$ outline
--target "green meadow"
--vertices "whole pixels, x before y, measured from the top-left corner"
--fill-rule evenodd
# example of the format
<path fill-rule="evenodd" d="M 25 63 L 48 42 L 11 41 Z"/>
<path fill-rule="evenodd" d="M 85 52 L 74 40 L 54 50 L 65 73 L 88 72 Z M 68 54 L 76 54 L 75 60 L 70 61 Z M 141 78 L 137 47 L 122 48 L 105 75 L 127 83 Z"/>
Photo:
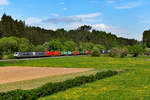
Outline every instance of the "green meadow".
<path fill-rule="evenodd" d="M 65 91 L 60 92 L 43 98 L 39 98 L 39 100 L 150 100 L 150 57 L 143 57 L 131 58 L 133 57 L 121 58 L 101 57 L 78 56 L 77 56 L 73 57 L 55 58 L 49 58 L 34 60 L 18 61 L 0 62 L 0 66 L 2 67 L 9 66 L 24 66 L 31 67 L 29 66 L 44 67 L 55 67 L 76 68 L 92 68 L 100 70 L 108 69 L 119 70 L 130 69 L 128 72 L 124 73 L 108 78 L 91 83 L 85 84 L 79 87 L 72 88 Z"/>

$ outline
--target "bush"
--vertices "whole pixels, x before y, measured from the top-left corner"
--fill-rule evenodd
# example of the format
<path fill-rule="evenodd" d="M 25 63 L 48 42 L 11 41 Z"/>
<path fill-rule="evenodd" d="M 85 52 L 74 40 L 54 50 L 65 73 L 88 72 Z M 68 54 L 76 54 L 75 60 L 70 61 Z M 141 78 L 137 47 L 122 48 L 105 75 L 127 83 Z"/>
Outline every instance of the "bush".
<path fill-rule="evenodd" d="M 6 59 L 13 59 L 14 57 L 14 55 L 13 54 L 9 54 L 7 55 L 3 55 L 3 57 L 1 58 Z"/>
<path fill-rule="evenodd" d="M 16 52 L 20 51 L 21 52 L 25 51 L 29 51 L 29 49 L 30 45 L 28 40 L 23 38 L 11 37 L 5 37 L 1 39 L 0 40 L 0 46 L 1 50 L 0 51 L 2 51 L 2 53 L 6 55 Z"/>
<path fill-rule="evenodd" d="M 141 47 L 143 46 L 137 45 L 133 45 L 135 46 L 129 46 L 128 49 L 129 53 L 132 54 L 133 57 L 136 57 L 141 54 L 145 52 L 145 48 Z"/>
<path fill-rule="evenodd" d="M 120 51 L 120 57 L 122 58 L 126 57 L 128 53 L 128 49 L 126 48 L 121 48 Z"/>
<path fill-rule="evenodd" d="M 61 91 L 63 91 L 69 88 L 76 87 L 74 86 L 79 86 L 86 83 L 91 82 L 102 79 L 108 77 L 118 74 L 118 72 L 116 71 L 107 71 L 105 72 L 98 72 L 97 74 L 93 75 L 86 76 L 76 77 L 77 78 L 67 80 L 63 82 L 49 83 L 46 84 L 41 87 L 35 89 L 29 90 L 15 90 L 4 93 L 0 93 L 0 100 L 35 100 L 41 97 L 47 96 L 58 92 Z"/>
<path fill-rule="evenodd" d="M 94 44 L 90 42 L 88 43 L 83 43 L 79 45 L 83 48 L 81 50 L 85 51 L 88 50 L 93 50 L 94 46 Z"/>
<path fill-rule="evenodd" d="M 105 50 L 106 49 L 105 46 L 99 44 L 95 44 L 95 48 L 97 48 L 99 50 Z"/>
<path fill-rule="evenodd" d="M 45 52 L 46 51 L 46 47 L 45 49 L 44 45 L 38 45 L 34 47 L 34 51 L 37 52 Z"/>
<path fill-rule="evenodd" d="M 113 48 L 109 54 L 110 57 L 122 57 L 123 58 L 127 56 L 128 50 L 125 48 Z"/>
<path fill-rule="evenodd" d="M 63 46 L 61 42 L 58 40 L 52 40 L 48 42 L 46 42 L 43 46 L 49 51 L 61 51 Z"/>
<path fill-rule="evenodd" d="M 110 57 L 119 57 L 119 53 L 117 52 L 120 51 L 116 48 L 113 48 L 109 54 Z"/>
<path fill-rule="evenodd" d="M 77 44 L 73 41 L 68 41 L 64 42 L 63 50 L 66 51 L 75 51 L 77 48 Z"/>
<path fill-rule="evenodd" d="M 92 52 L 92 56 L 95 57 L 99 57 L 100 55 L 100 51 L 96 50 L 93 50 Z"/>

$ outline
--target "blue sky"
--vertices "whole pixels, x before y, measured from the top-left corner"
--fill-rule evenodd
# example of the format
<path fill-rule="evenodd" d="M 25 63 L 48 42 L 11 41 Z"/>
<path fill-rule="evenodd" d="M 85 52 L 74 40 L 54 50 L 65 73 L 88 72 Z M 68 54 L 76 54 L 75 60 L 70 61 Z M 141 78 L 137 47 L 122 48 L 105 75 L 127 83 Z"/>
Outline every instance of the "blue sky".
<path fill-rule="evenodd" d="M 116 35 L 119 36 L 130 38 L 134 38 L 140 40 L 142 39 L 142 34 L 144 30 L 150 29 L 150 13 L 148 12 L 150 9 L 150 1 L 148 0 L 0 0 L 0 15 L 1 17 L 4 12 L 7 14 L 12 16 L 13 18 L 25 21 L 27 25 L 31 25 L 38 26 L 48 29 L 52 29 L 54 30 L 58 28 L 64 28 L 68 30 L 70 29 L 74 29 L 80 26 L 85 24 L 90 25 L 94 28 L 92 29 L 102 30 L 107 32 L 111 32 Z"/>

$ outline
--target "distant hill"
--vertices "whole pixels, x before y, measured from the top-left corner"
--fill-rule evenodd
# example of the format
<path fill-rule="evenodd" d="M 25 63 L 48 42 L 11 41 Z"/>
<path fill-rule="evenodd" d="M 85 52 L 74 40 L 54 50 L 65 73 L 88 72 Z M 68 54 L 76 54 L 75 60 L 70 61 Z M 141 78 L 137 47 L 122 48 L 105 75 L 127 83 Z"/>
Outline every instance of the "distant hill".
<path fill-rule="evenodd" d="M 53 39 L 65 39 L 72 40 L 75 42 L 79 44 L 81 42 L 91 42 L 96 44 L 100 44 L 104 45 L 108 48 L 112 48 L 114 46 L 134 45 L 138 43 L 138 41 L 134 39 L 130 39 L 119 37 L 113 34 L 104 32 L 105 31 L 90 30 L 93 28 L 90 26 L 85 25 L 78 28 L 79 29 L 71 30 L 67 31 L 63 29 L 57 29 L 56 31 L 44 29 L 39 27 L 29 26 L 26 25 L 24 21 L 18 20 L 14 20 L 12 17 L 5 14 L 3 14 L 3 15 L 0 22 L 0 38 L 4 37 L 8 37 L 12 36 L 24 38 L 28 39 L 32 44 L 37 45 L 42 44 Z"/>

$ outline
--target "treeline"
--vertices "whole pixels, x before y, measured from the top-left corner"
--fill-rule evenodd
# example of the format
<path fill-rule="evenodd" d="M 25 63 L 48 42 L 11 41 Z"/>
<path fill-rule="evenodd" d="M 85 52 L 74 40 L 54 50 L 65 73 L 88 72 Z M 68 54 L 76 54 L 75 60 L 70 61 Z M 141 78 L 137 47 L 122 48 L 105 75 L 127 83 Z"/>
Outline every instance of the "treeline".
<path fill-rule="evenodd" d="M 134 45 L 138 43 L 137 41 L 133 39 L 119 38 L 115 35 L 110 33 L 107 33 L 103 31 L 92 30 L 92 27 L 90 26 L 85 25 L 78 28 L 79 29 L 71 30 L 67 31 L 63 29 L 57 29 L 56 31 L 43 29 L 44 28 L 30 26 L 26 25 L 24 21 L 19 20 L 15 20 L 10 16 L 6 16 L 8 15 L 4 14 L 1 19 L 0 24 L 0 38 L 14 36 L 14 37 L 25 38 L 30 41 L 28 42 L 34 45 L 42 45 L 46 42 L 48 42 L 51 40 L 56 40 L 58 39 L 62 41 L 66 41 L 66 40 L 75 42 L 78 45 L 82 43 L 90 43 L 88 42 L 95 44 L 100 44 L 105 46 L 107 48 L 105 49 L 110 49 L 113 47 L 121 46 Z"/>
<path fill-rule="evenodd" d="M 143 42 L 146 46 L 150 48 L 150 30 L 145 30 L 143 33 Z"/>
<path fill-rule="evenodd" d="M 14 58 L 13 57 L 14 52 L 37 52 L 54 51 L 83 51 L 96 49 L 99 50 L 104 50 L 106 49 L 105 46 L 98 44 L 94 44 L 90 42 L 88 43 L 80 43 L 79 45 L 73 41 L 69 40 L 61 39 L 54 39 L 44 43 L 45 44 L 39 45 L 34 45 L 29 42 L 30 41 L 24 38 L 11 37 L 13 36 L 10 37 L 4 37 L 0 39 L 0 58 L 6 59 L 10 58 Z"/>
<path fill-rule="evenodd" d="M 100 51 L 107 50 L 105 46 L 100 44 L 94 44 L 90 42 L 84 43 L 80 43 L 79 45 L 73 41 L 69 40 L 65 40 L 59 39 L 50 40 L 49 42 L 45 42 L 44 44 L 40 45 L 34 45 L 30 44 L 29 40 L 25 39 L 26 38 L 9 37 L 4 37 L 0 39 L 0 60 L 1 58 L 5 59 L 9 59 L 13 58 L 14 51 L 15 52 L 37 52 L 54 51 L 84 51 L 84 52 L 88 50 L 88 51 L 90 50 L 92 54 L 92 56 L 101 56 Z M 145 54 L 143 53 L 146 52 L 146 46 L 144 45 L 135 45 L 133 46 L 115 47 L 114 47 L 110 50 L 109 55 L 105 55 L 105 56 L 116 57 L 125 57 L 129 54 L 132 54 L 134 58 L 141 54 Z"/>

